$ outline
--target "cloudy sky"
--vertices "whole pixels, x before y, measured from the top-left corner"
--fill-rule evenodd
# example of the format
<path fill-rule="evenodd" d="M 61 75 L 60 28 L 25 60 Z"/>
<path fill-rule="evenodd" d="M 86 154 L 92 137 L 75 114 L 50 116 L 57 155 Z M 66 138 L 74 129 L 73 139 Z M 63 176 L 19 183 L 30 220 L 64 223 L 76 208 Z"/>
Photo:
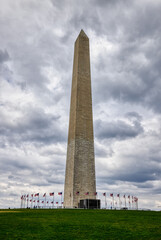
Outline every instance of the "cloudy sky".
<path fill-rule="evenodd" d="M 42 1 L 36 0 L 1 0 L 0 5 L 0 208 L 7 207 L 20 207 L 20 194 L 40 192 L 41 196 L 44 192 L 63 191 L 64 183 L 69 114 L 74 44 L 81 29 L 84 29 L 90 40 L 93 108 L 95 144 L 96 178 L 98 195 L 103 201 L 102 192 L 134 195 L 139 196 L 139 207 L 158 209 L 161 203 L 161 68 L 161 0 L 80 0 L 46 0 Z M 111 201 L 108 197 L 108 206 Z"/>

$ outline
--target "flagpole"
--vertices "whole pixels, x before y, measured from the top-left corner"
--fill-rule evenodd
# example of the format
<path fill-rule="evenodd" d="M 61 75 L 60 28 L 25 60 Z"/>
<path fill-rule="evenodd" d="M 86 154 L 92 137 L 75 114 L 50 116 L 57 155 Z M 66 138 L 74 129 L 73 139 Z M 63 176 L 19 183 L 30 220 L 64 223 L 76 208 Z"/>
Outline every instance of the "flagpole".
<path fill-rule="evenodd" d="M 130 200 L 130 195 L 128 195 L 128 199 L 129 199 L 128 201 L 129 205 L 129 209 L 131 209 L 131 204 Z"/>
<path fill-rule="evenodd" d="M 89 208 L 89 192 L 88 194 L 88 210 Z"/>
<path fill-rule="evenodd" d="M 26 198 L 27 204 L 27 209 L 28 207 L 28 193 Z"/>
<path fill-rule="evenodd" d="M 106 195 L 105 193 L 105 210 L 107 208 Z"/>
<path fill-rule="evenodd" d="M 114 195 L 113 197 L 113 210 L 114 208 Z"/>
<path fill-rule="evenodd" d="M 21 203 L 20 208 L 22 208 L 22 199 L 23 199 L 21 194 Z"/>
<path fill-rule="evenodd" d="M 125 197 L 125 209 L 126 207 L 126 195 Z"/>
<path fill-rule="evenodd" d="M 24 208 L 24 196 L 23 194 L 22 204 L 22 208 Z"/>
<path fill-rule="evenodd" d="M 22 209 L 23 207 L 24 196 L 22 194 Z"/>
<path fill-rule="evenodd" d="M 25 195 L 23 195 L 23 201 L 22 208 L 25 208 Z"/>
<path fill-rule="evenodd" d="M 25 194 L 24 201 L 24 209 L 25 207 L 26 200 L 26 196 Z"/>
<path fill-rule="evenodd" d="M 32 195 L 31 208 L 33 208 L 33 195 Z"/>
<path fill-rule="evenodd" d="M 25 206 L 26 196 L 24 194 L 23 203 L 23 208 L 25 208 Z"/>
<path fill-rule="evenodd" d="M 54 194 L 53 196 L 53 209 L 54 207 Z"/>

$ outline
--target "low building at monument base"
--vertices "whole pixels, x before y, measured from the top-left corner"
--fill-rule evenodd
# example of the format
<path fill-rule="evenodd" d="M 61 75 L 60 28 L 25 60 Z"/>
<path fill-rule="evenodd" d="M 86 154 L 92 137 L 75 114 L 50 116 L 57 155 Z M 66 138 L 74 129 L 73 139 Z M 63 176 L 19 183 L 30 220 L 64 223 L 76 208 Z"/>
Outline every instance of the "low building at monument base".
<path fill-rule="evenodd" d="M 79 208 L 88 209 L 100 209 L 101 205 L 100 207 L 101 203 L 100 199 L 84 199 L 80 200 L 80 201 L 78 205 Z"/>

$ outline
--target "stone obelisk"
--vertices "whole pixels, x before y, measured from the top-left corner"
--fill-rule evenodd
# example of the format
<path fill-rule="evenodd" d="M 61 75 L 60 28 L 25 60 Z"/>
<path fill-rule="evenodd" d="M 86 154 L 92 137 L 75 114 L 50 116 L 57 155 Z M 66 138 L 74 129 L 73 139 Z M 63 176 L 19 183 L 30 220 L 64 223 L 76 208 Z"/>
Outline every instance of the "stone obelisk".
<path fill-rule="evenodd" d="M 81 199 L 96 199 L 95 192 L 96 192 L 95 169 L 94 147 L 93 126 L 92 104 L 91 87 L 90 63 L 89 44 L 89 39 L 82 29 L 75 43 L 74 58 L 73 68 L 72 85 L 71 95 L 70 116 L 69 124 L 68 141 L 67 151 L 66 170 L 65 182 L 64 195 L 64 207 L 78 207 L 78 204 Z"/>

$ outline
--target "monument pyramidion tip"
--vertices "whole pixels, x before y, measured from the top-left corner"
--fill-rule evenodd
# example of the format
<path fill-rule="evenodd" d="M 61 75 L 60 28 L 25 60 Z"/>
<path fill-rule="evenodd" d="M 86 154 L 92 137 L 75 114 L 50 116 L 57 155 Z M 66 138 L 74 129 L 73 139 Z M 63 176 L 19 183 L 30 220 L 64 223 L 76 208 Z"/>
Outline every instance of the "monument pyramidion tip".
<path fill-rule="evenodd" d="M 81 30 L 78 37 L 79 37 L 79 36 L 88 38 L 88 37 L 82 28 Z"/>

